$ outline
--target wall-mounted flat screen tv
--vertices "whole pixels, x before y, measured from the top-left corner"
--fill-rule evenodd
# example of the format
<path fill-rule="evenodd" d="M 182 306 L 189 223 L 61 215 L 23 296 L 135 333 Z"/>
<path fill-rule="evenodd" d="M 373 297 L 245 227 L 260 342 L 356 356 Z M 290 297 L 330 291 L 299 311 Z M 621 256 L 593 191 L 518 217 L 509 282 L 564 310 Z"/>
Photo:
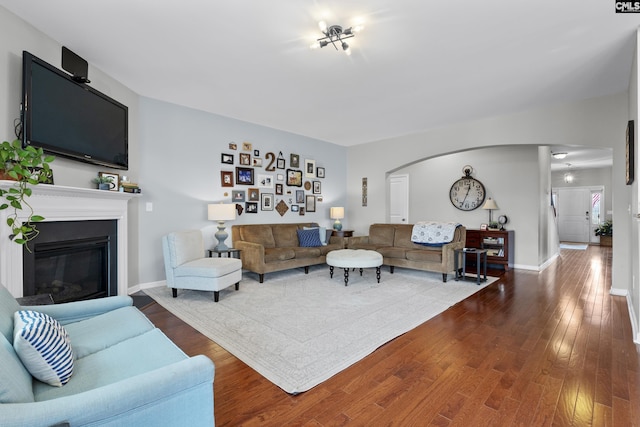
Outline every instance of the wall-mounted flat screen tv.
<path fill-rule="evenodd" d="M 53 154 L 86 162 L 119 169 L 128 169 L 128 107 L 83 83 L 74 81 L 72 76 L 25 51 L 23 55 L 23 104 L 22 108 L 23 140 L 24 145 L 33 145 Z"/>

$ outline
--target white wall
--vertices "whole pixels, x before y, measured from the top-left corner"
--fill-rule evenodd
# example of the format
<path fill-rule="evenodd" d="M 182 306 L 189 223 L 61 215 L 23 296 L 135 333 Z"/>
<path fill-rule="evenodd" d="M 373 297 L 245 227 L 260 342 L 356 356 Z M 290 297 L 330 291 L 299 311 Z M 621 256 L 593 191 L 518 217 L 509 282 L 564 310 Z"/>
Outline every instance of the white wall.
<path fill-rule="evenodd" d="M 616 255 L 613 260 L 614 283 L 626 288 L 630 280 L 628 248 L 629 242 L 629 192 L 624 184 L 624 145 L 628 100 L 627 93 L 615 95 L 537 109 L 434 129 L 426 132 L 363 144 L 349 148 L 349 159 L 347 177 L 348 204 L 347 215 L 357 233 L 366 233 L 370 223 L 385 222 L 386 215 L 385 179 L 388 173 L 420 160 L 480 147 L 519 145 L 583 145 L 593 147 L 609 147 L 613 149 L 613 200 L 614 222 L 622 224 L 614 232 L 614 250 Z M 514 180 L 540 182 L 538 169 L 510 176 L 493 188 L 494 197 L 500 202 L 507 197 Z M 362 177 L 367 177 L 369 184 L 369 202 L 367 208 L 360 205 L 360 183 Z M 528 253 L 516 253 L 516 259 L 530 261 L 531 257 Z M 535 225 L 535 235 L 532 240 L 538 242 L 538 233 L 548 234 L 548 230 L 538 230 Z M 539 193 L 537 188 L 530 197 L 536 197 Z M 474 165 L 473 157 L 467 163 Z M 531 224 L 538 224 L 537 217 Z M 538 204 L 533 210 L 538 211 Z M 546 260 L 538 260 L 542 264 Z"/>
<path fill-rule="evenodd" d="M 489 212 L 480 208 L 472 211 L 462 211 L 453 206 L 449 198 L 449 191 L 453 183 L 465 174 L 461 171 L 465 165 L 471 165 L 474 169 L 472 176 L 482 182 L 487 192 L 487 196 L 495 200 L 499 209 L 492 212 L 495 221 L 499 215 L 506 215 L 510 222 L 504 227 L 515 231 L 515 259 L 512 260 L 517 268 L 538 269 L 538 237 L 537 232 L 538 210 L 538 182 L 525 177 L 535 176 L 538 166 L 537 146 L 507 146 L 471 150 L 428 159 L 394 171 L 393 174 L 408 174 L 410 185 L 409 197 L 410 201 L 409 222 L 414 223 L 418 221 L 456 221 L 471 229 L 479 228 L 480 224 L 488 222 Z"/>
<path fill-rule="evenodd" d="M 22 87 L 22 51 L 26 50 L 56 67 L 61 68 L 61 45 L 0 6 L 0 94 L 0 140 L 15 140 L 14 127 L 14 120 L 19 118 Z M 88 72 L 92 87 L 129 106 L 129 169 L 126 173 L 133 179 L 137 179 L 137 173 L 139 160 L 138 137 L 138 96 L 126 87 L 90 64 Z M 124 173 L 121 171 L 87 164 L 58 157 L 52 164 L 55 184 L 83 188 L 96 188 L 91 181 L 101 171 L 108 171 L 114 173 Z M 128 215 L 129 219 L 129 283 L 137 283 L 138 271 L 137 204 L 130 202 Z M 77 52 L 81 57 L 83 52 Z"/>
<path fill-rule="evenodd" d="M 315 213 L 307 212 L 304 216 L 288 211 L 281 217 L 277 211 L 260 211 L 256 214 L 243 214 L 227 224 L 229 236 L 233 224 L 253 223 L 316 222 L 324 226 L 330 226 L 329 210 L 330 206 L 343 206 L 346 202 L 344 184 L 346 180 L 346 148 L 333 144 L 156 100 L 141 97 L 140 106 L 141 151 L 145 154 L 141 161 L 140 180 L 143 190 L 140 206 L 140 221 L 139 232 L 141 245 L 140 270 L 140 283 L 160 281 L 165 279 L 161 248 L 161 237 L 168 232 L 185 229 L 203 229 L 207 248 L 214 246 L 213 234 L 217 231 L 217 224 L 207 220 L 206 204 L 220 201 L 231 202 L 231 191 L 259 187 L 257 183 L 253 186 L 237 185 L 233 188 L 220 187 L 220 170 L 232 171 L 237 165 L 242 142 L 247 141 L 264 156 L 267 152 L 282 153 L 289 168 L 289 153 L 299 154 L 302 168 L 304 159 L 314 159 L 317 167 L 325 167 L 326 178 L 316 180 L 321 182 L 323 202 L 317 204 Z M 295 191 L 303 188 L 284 186 L 285 194 L 274 198 L 276 204 L 283 198 L 289 207 L 295 200 Z M 235 155 L 235 166 L 221 164 L 220 157 L 223 152 Z M 285 174 L 286 169 L 269 172 L 264 171 L 265 161 L 262 168 L 255 168 L 255 174 L 267 174 L 275 178 L 277 173 Z M 228 150 L 228 142 L 237 142 L 238 151 Z M 152 203 L 154 211 L 146 212 L 146 203 Z M 259 188 L 261 192 L 275 193 L 275 189 Z M 227 244 L 231 245 L 230 237 Z"/>

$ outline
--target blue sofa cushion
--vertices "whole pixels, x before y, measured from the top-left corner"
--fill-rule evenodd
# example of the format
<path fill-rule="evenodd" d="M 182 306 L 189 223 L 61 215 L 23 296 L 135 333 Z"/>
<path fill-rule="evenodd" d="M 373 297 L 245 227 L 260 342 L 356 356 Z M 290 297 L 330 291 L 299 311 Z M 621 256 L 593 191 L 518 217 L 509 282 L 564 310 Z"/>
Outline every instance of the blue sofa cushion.
<path fill-rule="evenodd" d="M 65 325 L 73 347 L 74 354 L 76 359 L 80 359 L 94 353 L 109 347 L 127 339 L 137 336 L 154 329 L 154 326 L 142 312 L 132 306 L 127 306 L 94 317 L 86 320 Z"/>
<path fill-rule="evenodd" d="M 10 341 L 6 340 L 3 336 L 0 336 L 0 404 L 9 403 L 26 403 L 35 401 L 32 388 L 32 378 L 30 374 L 23 365 L 15 351 Z"/>
<path fill-rule="evenodd" d="M 13 316 L 16 311 L 20 310 L 20 306 L 15 299 L 4 286 L 0 285 L 0 333 L 6 338 L 8 342 L 13 342 Z"/>
<path fill-rule="evenodd" d="M 67 383 L 73 373 L 73 352 L 68 334 L 62 325 L 56 320 L 45 314 L 29 310 L 21 310 L 14 313 L 14 348 L 20 359 L 31 375 L 41 381 L 54 386 L 60 387 Z"/>
<path fill-rule="evenodd" d="M 306 230 L 302 229 L 297 230 L 299 245 L 301 247 L 318 247 L 323 245 L 320 239 L 318 229 L 310 229 Z"/>
<path fill-rule="evenodd" d="M 154 329 L 141 335 L 128 339 L 110 347 L 80 359 L 76 360 L 74 374 L 70 381 L 62 388 L 52 387 L 44 383 L 34 382 L 33 387 L 34 396 L 36 401 L 41 401 L 74 395 L 121 381 L 168 365 L 183 360 L 188 357 L 158 329 Z"/>

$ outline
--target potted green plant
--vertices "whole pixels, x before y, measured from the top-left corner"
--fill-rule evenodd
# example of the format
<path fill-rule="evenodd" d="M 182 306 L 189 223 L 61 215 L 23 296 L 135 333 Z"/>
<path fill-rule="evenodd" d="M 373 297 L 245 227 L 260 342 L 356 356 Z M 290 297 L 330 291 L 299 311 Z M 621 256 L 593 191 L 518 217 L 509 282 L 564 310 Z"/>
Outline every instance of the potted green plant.
<path fill-rule="evenodd" d="M 612 220 L 608 220 L 598 226 L 594 231 L 596 236 L 600 236 L 600 246 L 612 246 Z"/>
<path fill-rule="evenodd" d="M 92 181 L 98 185 L 98 189 L 103 190 L 110 190 L 113 186 L 113 176 L 100 175 L 92 180 Z"/>
<path fill-rule="evenodd" d="M 12 230 L 11 239 L 16 243 L 25 245 L 29 251 L 27 243 L 36 237 L 39 232 L 36 227 L 36 223 L 43 221 L 44 217 L 35 214 L 31 206 L 26 199 L 32 195 L 31 187 L 42 183 L 51 182 L 52 172 L 49 164 L 54 160 L 54 156 L 45 156 L 42 148 L 37 148 L 30 146 L 23 147 L 21 140 L 15 140 L 11 142 L 3 141 L 0 145 L 0 168 L 3 174 L 2 178 L 15 181 L 13 185 L 7 188 L 0 188 L 0 196 L 3 200 L 0 204 L 0 210 L 11 208 L 14 210 L 7 216 L 7 224 Z M 18 221 L 18 211 L 24 211 L 28 214 L 25 222 Z"/>

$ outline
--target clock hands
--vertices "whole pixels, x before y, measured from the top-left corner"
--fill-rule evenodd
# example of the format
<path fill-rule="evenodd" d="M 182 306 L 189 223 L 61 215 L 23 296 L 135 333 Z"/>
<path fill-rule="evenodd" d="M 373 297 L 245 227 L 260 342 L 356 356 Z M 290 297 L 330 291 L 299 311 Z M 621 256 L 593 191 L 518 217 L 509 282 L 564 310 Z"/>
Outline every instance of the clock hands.
<path fill-rule="evenodd" d="M 463 199 L 460 204 L 461 208 L 462 207 L 466 199 L 469 194 L 471 187 L 471 183 L 469 183 L 467 191 L 464 198 Z"/>

